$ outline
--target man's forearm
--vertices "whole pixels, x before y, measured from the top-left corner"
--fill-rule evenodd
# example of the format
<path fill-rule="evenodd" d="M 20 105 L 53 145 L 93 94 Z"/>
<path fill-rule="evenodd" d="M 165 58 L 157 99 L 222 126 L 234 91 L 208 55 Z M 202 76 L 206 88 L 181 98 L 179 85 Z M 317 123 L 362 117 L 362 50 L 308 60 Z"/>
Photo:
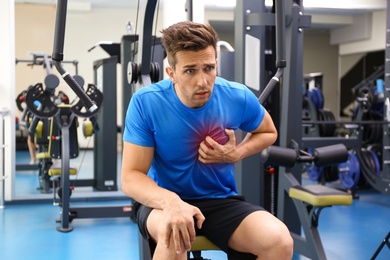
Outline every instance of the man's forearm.
<path fill-rule="evenodd" d="M 160 187 L 148 176 L 138 171 L 135 171 L 127 174 L 122 174 L 122 189 L 125 194 L 140 203 L 146 206 L 153 208 L 162 209 L 168 205 L 170 201 L 179 199 L 178 195 L 170 191 Z"/>
<path fill-rule="evenodd" d="M 264 149 L 271 145 L 276 141 L 277 135 L 277 134 L 273 132 L 267 133 L 269 132 L 263 132 L 261 133 L 248 133 L 240 144 L 237 145 L 236 151 L 238 155 L 236 162 L 237 162 L 245 158 L 258 153 L 262 151 Z"/>

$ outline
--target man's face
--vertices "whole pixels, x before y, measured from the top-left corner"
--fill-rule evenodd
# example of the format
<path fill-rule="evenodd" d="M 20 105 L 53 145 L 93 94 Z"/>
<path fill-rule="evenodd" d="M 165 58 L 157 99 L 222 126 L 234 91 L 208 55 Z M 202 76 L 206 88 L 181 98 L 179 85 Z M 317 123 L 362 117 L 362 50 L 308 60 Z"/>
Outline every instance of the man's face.
<path fill-rule="evenodd" d="M 216 70 L 217 62 L 214 47 L 210 46 L 205 49 L 200 51 L 180 51 L 176 53 L 176 62 L 175 70 L 169 67 L 165 70 L 173 82 L 176 93 L 182 103 L 188 107 L 193 108 L 202 107 L 209 99 L 212 93 L 216 76 Z"/>

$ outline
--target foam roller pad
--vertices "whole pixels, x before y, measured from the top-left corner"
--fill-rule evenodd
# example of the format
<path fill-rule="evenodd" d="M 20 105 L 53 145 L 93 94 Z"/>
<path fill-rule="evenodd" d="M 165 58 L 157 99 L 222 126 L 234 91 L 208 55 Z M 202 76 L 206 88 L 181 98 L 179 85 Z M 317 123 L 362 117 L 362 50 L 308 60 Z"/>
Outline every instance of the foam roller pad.
<path fill-rule="evenodd" d="M 293 149 L 289 148 L 284 148 L 276 146 L 271 146 L 266 149 L 264 149 L 261 153 L 262 162 L 266 163 L 270 165 L 279 166 L 281 166 L 289 168 L 293 167 L 297 161 L 297 151 Z"/>
<path fill-rule="evenodd" d="M 337 145 L 332 145 L 319 148 L 316 148 L 313 152 L 313 156 L 315 157 L 314 164 L 319 167 L 328 166 L 333 164 L 337 164 L 345 162 L 348 160 L 348 152 L 346 147 L 342 144 L 335 144 Z"/>

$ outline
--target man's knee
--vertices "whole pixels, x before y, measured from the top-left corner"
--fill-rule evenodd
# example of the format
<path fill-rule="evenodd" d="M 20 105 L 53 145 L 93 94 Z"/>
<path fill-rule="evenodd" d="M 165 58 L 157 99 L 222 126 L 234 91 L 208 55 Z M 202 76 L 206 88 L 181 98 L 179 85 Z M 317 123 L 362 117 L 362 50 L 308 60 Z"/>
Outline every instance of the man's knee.
<path fill-rule="evenodd" d="M 269 251 L 267 255 L 268 255 L 275 257 L 279 257 L 273 259 L 291 259 L 293 252 L 293 240 L 289 231 L 287 227 L 283 225 L 277 230 L 274 231 L 276 232 L 272 234 L 271 233 L 269 238 L 271 243 L 267 246 Z"/>

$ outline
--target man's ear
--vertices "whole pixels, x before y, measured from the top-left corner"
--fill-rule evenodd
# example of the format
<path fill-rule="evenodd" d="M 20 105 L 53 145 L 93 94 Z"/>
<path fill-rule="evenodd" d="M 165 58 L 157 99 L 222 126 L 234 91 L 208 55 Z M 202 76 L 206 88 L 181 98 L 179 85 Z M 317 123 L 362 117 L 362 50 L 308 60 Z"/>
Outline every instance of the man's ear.
<path fill-rule="evenodd" d="M 170 78 L 173 83 L 175 83 L 175 75 L 174 71 L 171 67 L 167 66 L 169 67 L 166 67 L 166 72 L 167 74 Z"/>

